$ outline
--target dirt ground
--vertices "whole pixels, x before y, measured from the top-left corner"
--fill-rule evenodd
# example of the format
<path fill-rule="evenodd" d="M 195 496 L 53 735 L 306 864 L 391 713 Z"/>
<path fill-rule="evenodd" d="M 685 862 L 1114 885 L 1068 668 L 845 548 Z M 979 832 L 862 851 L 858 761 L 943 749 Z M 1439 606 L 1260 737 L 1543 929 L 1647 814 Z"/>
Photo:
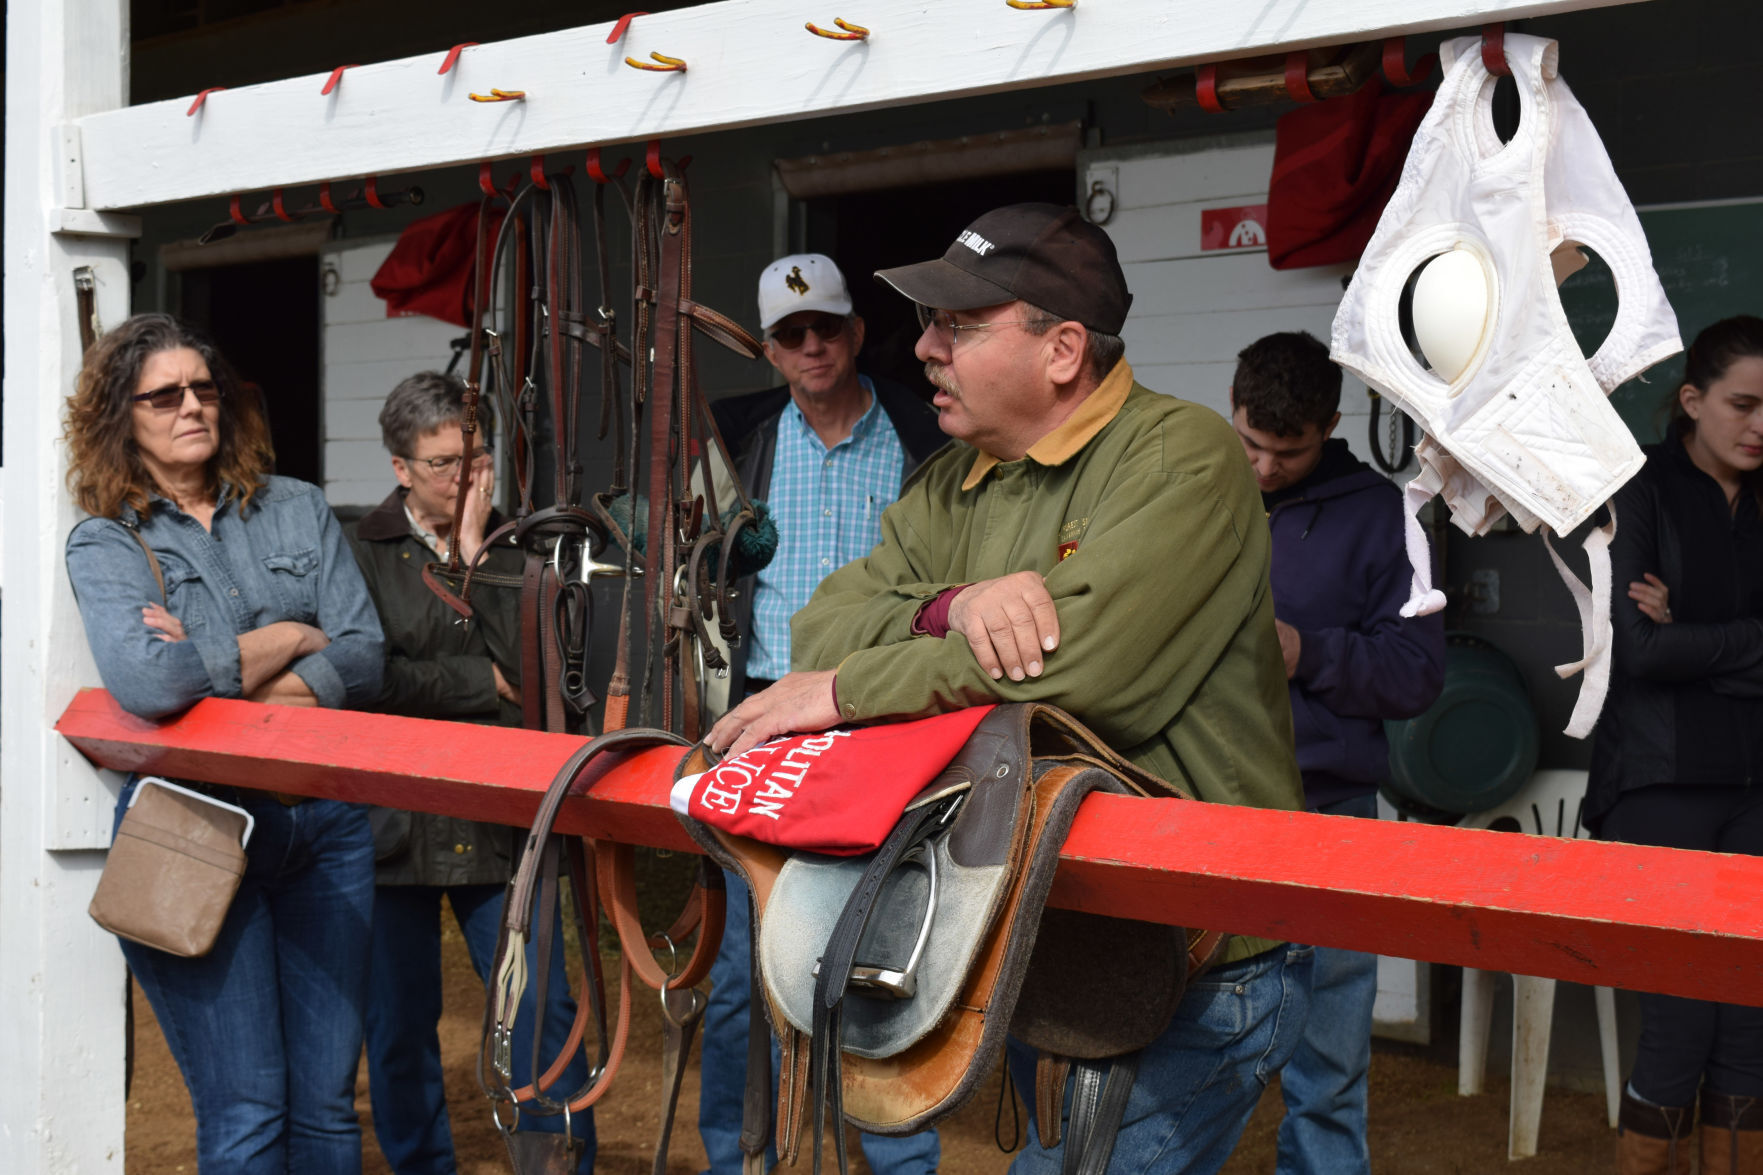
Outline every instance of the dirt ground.
<path fill-rule="evenodd" d="M 1550 1090 L 1544 1107 L 1539 1156 L 1511 1166 L 1506 1158 L 1507 1087 L 1491 1070 L 1486 1094 L 1473 1098 L 1457 1097 L 1454 1039 L 1426 1048 L 1378 1043 L 1371 1072 L 1370 1131 L 1374 1169 L 1381 1173 L 1454 1175 L 1511 1170 L 1527 1175 L 1601 1175 L 1612 1170 L 1612 1135 L 1605 1123 L 1601 1096 Z M 472 1075 L 483 994 L 456 931 L 444 943 L 446 1008 L 441 1030 L 459 1175 L 505 1175 L 508 1169 L 501 1144 Z M 196 1172 L 191 1104 L 148 1006 L 136 993 L 137 1038 L 134 1078 L 127 1108 L 127 1175 Z M 645 990 L 635 1002 L 637 1012 L 624 1068 L 595 1115 L 600 1143 L 596 1170 L 604 1175 L 638 1175 L 649 1171 L 659 1116 L 659 1003 Z M 1005 1170 L 1009 1161 L 992 1140 L 999 1107 L 997 1077 L 942 1129 L 942 1171 L 949 1175 L 987 1175 Z M 1272 1172 L 1281 1106 L 1276 1086 L 1268 1091 L 1225 1172 L 1229 1175 Z M 692 1175 L 703 1168 L 704 1156 L 695 1131 L 696 1061 L 686 1080 L 668 1167 L 669 1175 Z M 358 1085 L 367 1175 L 383 1175 L 389 1170 L 373 1140 L 365 1066 Z"/>

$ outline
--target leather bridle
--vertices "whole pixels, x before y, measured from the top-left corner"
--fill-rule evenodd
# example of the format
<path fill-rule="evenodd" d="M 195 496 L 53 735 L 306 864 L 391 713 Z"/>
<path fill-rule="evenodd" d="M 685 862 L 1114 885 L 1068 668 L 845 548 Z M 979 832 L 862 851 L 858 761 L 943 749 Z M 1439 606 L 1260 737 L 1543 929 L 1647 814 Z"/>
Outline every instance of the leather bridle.
<path fill-rule="evenodd" d="M 537 175 L 508 194 L 487 188 L 479 212 L 473 289 L 478 293 L 461 424 L 466 462 L 476 453 L 481 398 L 491 394 L 509 425 L 515 496 L 514 519 L 491 533 L 470 565 L 457 552 L 423 570 L 426 582 L 469 624 L 472 590 L 483 587 L 520 591 L 522 719 L 529 728 L 586 734 L 593 702 L 586 669 L 592 642 L 591 578 L 623 577 L 614 671 L 606 689 L 604 732 L 573 755 L 552 782 L 510 886 L 485 1015 L 478 1081 L 493 1103 L 518 1169 L 539 1170 L 568 1158 L 544 1149 L 572 1145 L 567 1135 L 518 1137 L 519 1112 L 504 1120 L 504 1106 L 550 1115 L 578 1113 L 600 1100 L 618 1070 L 627 1038 L 633 977 L 661 994 L 666 1014 L 664 1075 L 669 1089 L 654 1170 L 664 1171 L 667 1136 L 686 1056 L 705 1001 L 695 987 L 706 977 L 720 940 L 723 900 L 720 870 L 704 867 L 686 908 L 665 934 L 645 935 L 636 914 L 634 852 L 631 846 L 553 833 L 557 811 L 602 755 L 698 739 L 706 722 L 705 671 L 726 672 L 723 645 L 738 639 L 730 605 L 737 550 L 760 518 L 740 487 L 697 382 L 693 347 L 699 330 L 742 354 L 758 358 L 762 347 L 736 323 L 692 300 L 691 209 L 681 168 L 664 160 L 642 173 L 630 195 L 617 180 L 596 184 L 592 203 L 600 299 L 586 310 L 575 187 L 567 175 Z M 584 963 L 576 1020 L 561 1053 L 544 1059 L 535 1024 L 532 1072 L 512 1073 L 510 1043 L 525 984 L 527 943 L 534 945 L 538 1008 L 545 1007 L 560 888 L 569 884 Z M 616 189 L 633 224 L 633 342 L 619 343 L 607 243 L 606 187 Z M 613 436 L 615 453 L 605 490 L 586 495 L 592 473 L 579 456 L 584 345 L 599 350 L 599 437 Z M 621 982 L 616 1013 L 609 1018 L 598 948 L 598 910 L 604 908 L 622 943 Z M 588 1080 L 572 1091 L 554 1088 L 576 1051 L 585 1048 L 591 1019 L 597 1045 Z M 547 429 L 554 446 L 550 505 L 535 501 L 540 452 Z M 513 545 L 524 553 L 519 577 L 483 569 L 490 550 Z M 689 961 L 663 970 L 650 951 L 676 949 L 697 934 Z M 642 683 L 637 718 L 646 724 L 658 706 L 658 730 L 628 725 L 637 667 Z M 461 529 L 469 484 L 462 477 L 453 525 Z M 622 365 L 631 367 L 629 394 L 621 384 Z"/>

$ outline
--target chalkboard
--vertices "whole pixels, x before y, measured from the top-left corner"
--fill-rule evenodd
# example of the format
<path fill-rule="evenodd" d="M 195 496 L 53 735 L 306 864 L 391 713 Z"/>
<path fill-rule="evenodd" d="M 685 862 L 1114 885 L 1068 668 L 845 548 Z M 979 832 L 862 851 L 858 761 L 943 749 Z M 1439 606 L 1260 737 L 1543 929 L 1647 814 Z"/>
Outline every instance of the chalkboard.
<path fill-rule="evenodd" d="M 1763 201 L 1642 210 L 1639 214 L 1655 266 L 1677 318 L 1685 347 L 1704 326 L 1737 314 L 1763 315 Z M 1607 334 L 1616 314 L 1617 298 L 1611 271 L 1599 260 L 1568 279 L 1561 288 L 1562 303 L 1581 349 L 1589 356 Z M 1661 406 L 1682 383 L 1683 360 L 1680 354 L 1658 364 L 1613 391 L 1611 401 L 1638 440 L 1646 444 L 1660 439 Z"/>

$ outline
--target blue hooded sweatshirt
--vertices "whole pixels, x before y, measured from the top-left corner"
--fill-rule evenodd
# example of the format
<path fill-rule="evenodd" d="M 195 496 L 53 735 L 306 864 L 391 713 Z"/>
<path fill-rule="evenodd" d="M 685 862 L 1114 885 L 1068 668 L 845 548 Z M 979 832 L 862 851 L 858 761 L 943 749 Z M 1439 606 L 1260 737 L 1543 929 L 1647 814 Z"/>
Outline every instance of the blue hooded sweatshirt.
<path fill-rule="evenodd" d="M 1443 681 L 1445 645 L 1442 614 L 1403 620 L 1398 611 L 1410 595 L 1410 571 L 1403 539 L 1402 493 L 1395 485 L 1352 455 L 1343 439 L 1330 439 L 1315 469 L 1302 482 L 1264 496 L 1273 543 L 1271 578 L 1276 616 L 1300 632 L 1301 648 L 1297 668 L 1289 683 L 1298 758 L 1308 804 L 1313 808 L 1375 791 L 1388 777 L 1388 747 L 1382 721 L 1412 717 L 1426 710 L 1439 695 Z"/>

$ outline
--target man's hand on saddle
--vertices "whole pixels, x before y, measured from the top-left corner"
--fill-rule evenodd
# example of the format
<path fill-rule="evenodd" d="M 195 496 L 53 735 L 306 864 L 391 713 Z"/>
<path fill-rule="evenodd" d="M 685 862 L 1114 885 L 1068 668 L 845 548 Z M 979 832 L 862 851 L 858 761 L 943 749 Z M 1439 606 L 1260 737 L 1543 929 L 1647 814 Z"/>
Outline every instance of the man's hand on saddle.
<path fill-rule="evenodd" d="M 978 663 L 995 680 L 1008 676 L 1014 682 L 1041 675 L 1045 654 L 1057 649 L 1060 637 L 1059 622 L 1054 603 L 1040 574 L 1031 570 L 970 584 L 952 599 L 948 613 L 949 632 L 960 632 L 967 640 Z"/>
<path fill-rule="evenodd" d="M 840 718 L 834 692 L 835 670 L 791 672 L 773 685 L 747 699 L 723 716 L 711 729 L 705 740 L 711 749 L 727 755 L 738 754 L 758 744 L 783 735 L 825 730 L 837 724 Z"/>

